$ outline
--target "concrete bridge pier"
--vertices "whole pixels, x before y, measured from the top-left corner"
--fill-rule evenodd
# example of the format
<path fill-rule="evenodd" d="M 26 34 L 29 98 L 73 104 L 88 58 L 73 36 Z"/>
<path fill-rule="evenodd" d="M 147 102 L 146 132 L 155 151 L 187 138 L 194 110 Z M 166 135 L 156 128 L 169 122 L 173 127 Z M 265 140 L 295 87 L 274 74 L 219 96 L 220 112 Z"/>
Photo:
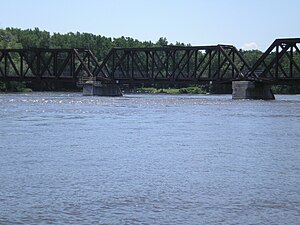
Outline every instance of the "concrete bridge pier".
<path fill-rule="evenodd" d="M 88 81 L 83 84 L 83 95 L 86 96 L 122 96 L 122 93 L 119 86 L 116 84 L 106 84 L 99 81 Z"/>
<path fill-rule="evenodd" d="M 256 99 L 269 100 L 273 100 L 275 99 L 274 94 L 273 94 L 271 89 L 271 85 L 265 84 L 260 82 L 250 81 L 233 81 L 232 84 L 232 99 Z"/>

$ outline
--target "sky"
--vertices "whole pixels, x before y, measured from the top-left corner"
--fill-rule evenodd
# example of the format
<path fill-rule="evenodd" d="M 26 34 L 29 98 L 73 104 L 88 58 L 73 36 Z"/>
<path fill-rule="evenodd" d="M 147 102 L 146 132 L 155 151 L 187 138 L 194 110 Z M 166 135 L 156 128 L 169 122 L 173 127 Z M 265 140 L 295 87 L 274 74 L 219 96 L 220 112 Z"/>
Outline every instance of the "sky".
<path fill-rule="evenodd" d="M 300 0 L 122 0 L 0 0 L 1 9 L 0 28 L 12 27 L 25 29 L 38 27 L 39 29 L 48 31 L 52 33 L 57 32 L 63 33 L 72 32 L 85 32 L 110 37 L 131 37 L 138 40 L 155 42 L 161 37 L 166 37 L 170 43 L 181 42 L 197 46 L 204 45 L 231 44 L 243 49 L 258 49 L 263 51 L 277 38 L 300 37 L 299 15 L 300 5 Z"/>

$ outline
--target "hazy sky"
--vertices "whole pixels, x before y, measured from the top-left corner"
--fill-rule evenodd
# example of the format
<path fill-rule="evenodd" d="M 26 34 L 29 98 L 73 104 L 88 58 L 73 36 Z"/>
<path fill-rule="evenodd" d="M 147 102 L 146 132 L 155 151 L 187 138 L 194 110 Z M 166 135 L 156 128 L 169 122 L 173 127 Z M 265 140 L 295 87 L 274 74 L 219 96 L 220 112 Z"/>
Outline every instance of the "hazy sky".
<path fill-rule="evenodd" d="M 141 40 L 150 40 L 155 42 L 161 37 L 166 37 L 168 41 L 174 43 L 178 41 L 194 45 L 221 44 L 232 44 L 239 48 L 249 49 L 256 48 L 264 51 L 276 38 L 285 37 L 300 37 L 300 0 L 147 0 L 48 0 L 1 0 L 0 28 L 15 27 L 24 29 L 37 27 L 43 30 L 62 33 L 73 32 L 86 32 L 111 37 L 127 36 Z"/>

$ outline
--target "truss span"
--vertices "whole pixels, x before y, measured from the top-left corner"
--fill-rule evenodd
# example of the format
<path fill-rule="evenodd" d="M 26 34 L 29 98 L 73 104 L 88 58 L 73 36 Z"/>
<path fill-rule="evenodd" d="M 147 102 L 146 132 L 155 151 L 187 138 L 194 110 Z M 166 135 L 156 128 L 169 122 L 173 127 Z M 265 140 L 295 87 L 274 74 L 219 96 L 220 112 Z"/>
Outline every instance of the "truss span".
<path fill-rule="evenodd" d="M 100 62 L 89 49 L 4 49 L 0 50 L 0 81 L 61 80 L 80 83 L 82 81 L 89 80 L 94 82 L 127 84 L 136 83 L 173 83 L 196 84 L 211 82 L 227 83 L 238 80 L 255 81 L 273 84 L 300 84 L 300 38 L 290 38 L 288 39 L 276 39 L 252 67 L 246 61 L 240 51 L 231 45 L 199 46 L 173 46 L 142 48 L 115 48 L 111 49 L 107 56 Z"/>
<path fill-rule="evenodd" d="M 104 76 L 110 77 L 120 83 L 206 83 L 210 81 L 219 82 L 230 82 L 237 79 L 243 79 L 246 72 L 250 70 L 250 67 L 239 52 L 234 46 L 226 45 L 217 45 L 215 46 L 202 46 L 194 47 L 170 46 L 154 48 L 113 48 L 101 64 L 99 72 L 95 75 L 100 78 Z"/>

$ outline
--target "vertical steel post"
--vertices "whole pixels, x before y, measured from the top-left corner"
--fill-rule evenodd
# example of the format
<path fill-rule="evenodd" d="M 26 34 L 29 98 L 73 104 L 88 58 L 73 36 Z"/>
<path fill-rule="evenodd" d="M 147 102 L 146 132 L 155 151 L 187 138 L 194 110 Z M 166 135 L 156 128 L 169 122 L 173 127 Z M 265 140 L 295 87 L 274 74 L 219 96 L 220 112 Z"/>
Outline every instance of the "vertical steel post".
<path fill-rule="evenodd" d="M 146 73 L 147 79 L 149 76 L 149 57 L 148 53 L 149 55 L 148 51 L 145 51 L 146 57 Z"/>
<path fill-rule="evenodd" d="M 165 64 L 165 74 L 166 72 L 165 77 L 166 79 L 169 75 L 169 55 L 170 51 L 168 50 L 165 51 L 166 57 L 165 61 L 166 59 Z"/>
<path fill-rule="evenodd" d="M 212 59 L 211 54 L 211 50 L 207 50 L 209 51 L 208 55 L 209 53 L 209 63 L 208 67 L 209 65 L 208 78 L 212 79 L 211 78 L 211 73 L 212 75 L 211 70 L 211 65 Z"/>
<path fill-rule="evenodd" d="M 7 66 L 8 68 L 8 63 L 7 56 L 8 52 L 4 52 L 4 73 L 7 78 L 8 74 L 7 70 L 8 72 L 8 70 Z"/>
<path fill-rule="evenodd" d="M 218 68 L 217 74 L 217 78 L 219 81 L 220 77 L 220 71 L 221 67 L 220 69 L 221 64 L 220 66 L 221 56 L 220 48 L 218 45 L 218 51 L 217 49 L 218 53 L 218 64 L 217 62 L 218 66 L 217 70 Z"/>
<path fill-rule="evenodd" d="M 113 78 L 113 80 L 115 76 L 114 75 L 114 71 L 113 73 L 114 69 L 114 56 L 115 58 L 114 54 L 116 54 L 116 50 L 114 48 L 112 51 L 112 60 L 113 58 L 112 62 L 113 61 L 111 65 L 112 67 L 110 71 L 109 70 L 109 65 L 107 62 L 107 70 L 108 76 Z"/>
<path fill-rule="evenodd" d="M 235 65 L 235 52 L 232 48 L 232 60 Z M 232 71 L 231 70 L 232 74 L 232 79 L 235 79 L 234 74 L 234 66 L 232 63 L 231 67 Z"/>
<path fill-rule="evenodd" d="M 41 59 L 40 61 L 41 56 L 41 52 L 40 50 L 36 50 L 35 53 L 37 58 L 36 63 L 36 76 L 39 78 L 41 78 L 41 74 L 40 69 L 41 71 L 41 64 L 40 66 L 41 62 Z"/>
<path fill-rule="evenodd" d="M 54 75 L 57 79 L 58 75 L 58 69 L 57 65 L 58 59 L 57 61 L 58 55 L 58 51 L 56 51 L 52 54 L 54 54 L 54 60 L 53 58 L 54 61 L 54 65 L 53 66 L 54 70 L 53 68 L 54 74 Z"/>
<path fill-rule="evenodd" d="M 278 79 L 278 74 L 279 60 L 278 56 L 279 52 L 279 47 L 277 43 L 276 48 L 276 54 L 275 58 L 276 56 L 275 69 L 275 78 Z"/>
<path fill-rule="evenodd" d="M 24 78 L 23 67 L 23 53 L 19 52 L 20 58 L 20 74 L 21 78 Z"/>
<path fill-rule="evenodd" d="M 290 78 L 294 77 L 293 76 L 293 45 L 291 45 L 290 56 L 291 56 L 290 59 Z"/>
<path fill-rule="evenodd" d="M 176 75 L 176 49 L 171 53 L 173 53 L 172 58 L 172 76 L 171 76 L 173 80 L 175 79 Z"/>
<path fill-rule="evenodd" d="M 131 52 L 131 79 L 134 79 L 134 52 Z"/>
<path fill-rule="evenodd" d="M 189 76 L 190 68 L 190 52 L 191 51 L 187 50 L 187 60 L 186 64 L 187 68 L 187 78 L 189 78 L 190 74 Z"/>
<path fill-rule="evenodd" d="M 193 73 L 195 74 L 193 74 L 195 81 L 196 79 L 197 68 L 198 54 L 198 50 L 195 50 L 194 66 L 194 72 Z"/>
<path fill-rule="evenodd" d="M 152 63 L 151 67 L 152 73 L 152 79 L 154 79 L 154 59 L 155 61 L 154 57 L 154 53 L 152 50 L 152 60 L 151 65 Z"/>
<path fill-rule="evenodd" d="M 75 72 L 75 56 L 72 50 L 71 54 L 70 65 L 70 76 L 75 80 L 76 79 L 75 74 L 74 70 Z"/>

